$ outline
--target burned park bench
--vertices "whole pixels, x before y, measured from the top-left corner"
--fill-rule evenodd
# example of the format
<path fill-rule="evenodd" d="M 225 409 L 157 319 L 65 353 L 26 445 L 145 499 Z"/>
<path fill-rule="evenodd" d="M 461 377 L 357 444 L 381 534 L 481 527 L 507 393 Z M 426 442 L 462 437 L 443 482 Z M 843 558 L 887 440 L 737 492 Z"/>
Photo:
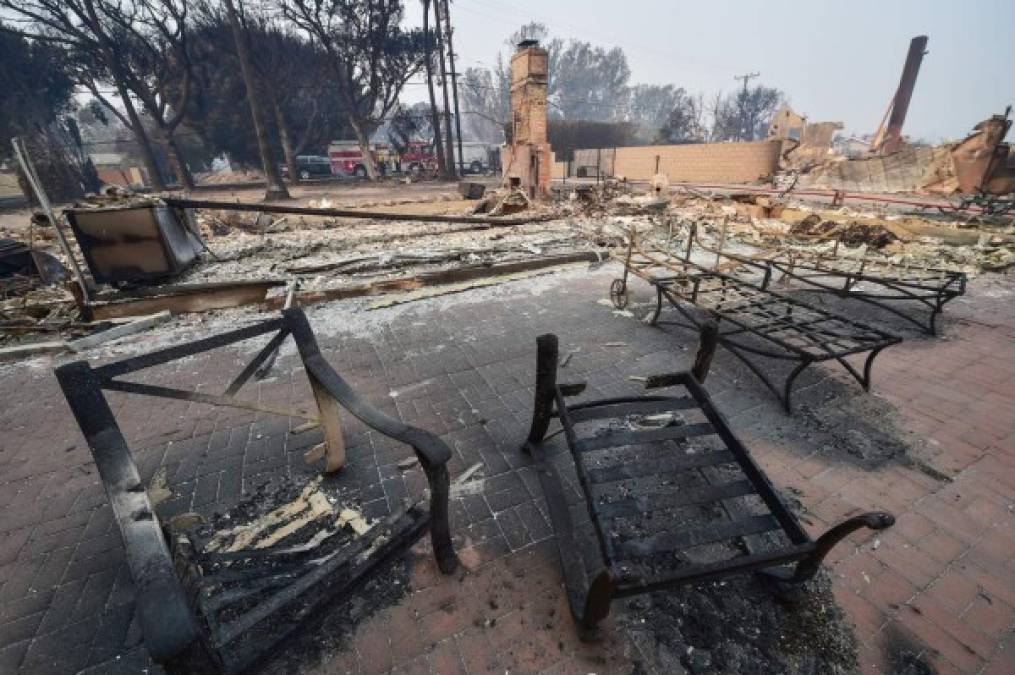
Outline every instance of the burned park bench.
<path fill-rule="evenodd" d="M 802 594 L 801 584 L 815 576 L 825 555 L 848 534 L 864 527 L 879 531 L 895 523 L 891 513 L 869 512 L 849 518 L 813 540 L 779 497 L 768 478 L 730 428 L 702 386 L 717 342 L 717 326 L 704 323 L 694 371 L 652 376 L 646 381 L 645 389 L 674 388 L 665 395 L 632 396 L 568 403 L 568 399 L 583 392 L 585 384 L 558 384 L 558 339 L 552 334 L 539 336 L 534 409 L 530 432 L 523 448 L 540 463 L 538 471 L 556 538 L 571 610 L 585 637 L 592 637 L 598 623 L 610 613 L 611 600 L 754 571 L 777 596 L 792 601 Z M 551 420 L 560 420 L 568 452 L 560 453 L 568 471 L 573 465 L 572 493 L 581 493 L 573 517 L 561 472 L 543 448 Z M 586 519 L 592 524 L 594 545 L 581 538 L 576 524 Z"/>
<path fill-rule="evenodd" d="M 787 413 L 792 411 L 791 398 L 793 383 L 810 364 L 835 360 L 866 390 L 870 388 L 872 362 L 884 348 L 902 342 L 899 337 L 869 325 L 770 290 L 766 281 L 759 285 L 740 277 L 712 270 L 691 260 L 692 249 L 695 238 L 692 226 L 685 255 L 680 259 L 665 249 L 641 247 L 632 233 L 624 265 L 624 275 L 612 282 L 610 293 L 616 307 L 626 307 L 628 274 L 633 274 L 649 282 L 656 292 L 656 306 L 648 321 L 652 325 L 675 325 L 696 330 L 710 317 L 719 323 L 718 343 L 746 365 L 781 402 Z M 763 369 L 764 358 L 794 364 L 780 386 Z M 664 301 L 676 310 L 684 320 L 660 320 Z M 861 372 L 846 357 L 867 353 Z"/>
<path fill-rule="evenodd" d="M 767 290 L 775 272 L 780 275 L 779 281 L 792 280 L 806 285 L 801 290 L 831 294 L 864 302 L 891 313 L 932 336 L 937 333 L 936 321 L 947 303 L 965 293 L 967 275 L 960 271 L 929 267 L 897 264 L 887 259 L 846 257 L 839 254 L 840 240 L 835 238 L 831 252 L 820 252 L 785 246 L 757 257 L 742 255 L 718 249 L 707 249 L 739 264 L 760 270 L 763 274 L 762 288 Z M 792 236 L 828 241 L 827 237 L 808 237 L 804 234 Z M 692 227 L 692 237 L 696 230 Z"/>
<path fill-rule="evenodd" d="M 437 436 L 385 416 L 360 398 L 323 358 L 306 316 L 298 309 L 284 309 L 280 317 L 229 332 L 94 367 L 84 360 L 57 367 L 56 376 L 94 458 L 124 543 L 127 563 L 137 590 L 137 614 L 149 655 L 170 672 L 239 672 L 264 657 L 273 646 L 297 629 L 305 618 L 329 604 L 341 601 L 429 530 L 439 569 L 449 575 L 457 566 L 448 524 L 449 474 L 446 466 L 452 452 Z M 376 432 L 412 447 L 429 482 L 429 502 L 408 505 L 350 539 L 331 535 L 344 531 L 338 520 L 316 537 L 317 541 L 285 546 L 213 548 L 203 551 L 195 536 L 178 536 L 157 517 L 128 444 L 102 391 L 106 390 L 230 407 L 294 417 L 311 417 L 322 426 L 325 442 L 308 453 L 308 461 L 323 461 L 324 472 L 339 471 L 345 460 L 345 448 L 339 412 L 342 408 Z M 220 395 L 119 379 L 125 375 L 270 333 L 275 334 Z M 280 345 L 291 334 L 313 390 L 319 416 L 275 407 L 236 396 L 247 381 L 273 363 Z M 307 519 L 318 515 L 312 503 L 304 509 Z"/>

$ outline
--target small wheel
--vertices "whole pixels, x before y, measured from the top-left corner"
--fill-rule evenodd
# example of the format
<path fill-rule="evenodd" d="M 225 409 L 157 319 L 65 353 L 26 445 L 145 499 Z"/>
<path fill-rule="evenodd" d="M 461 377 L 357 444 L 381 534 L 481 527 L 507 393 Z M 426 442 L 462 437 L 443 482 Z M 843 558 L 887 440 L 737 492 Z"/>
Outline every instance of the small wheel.
<path fill-rule="evenodd" d="M 474 174 L 478 174 L 482 172 L 482 164 L 478 161 L 473 161 L 470 166 L 470 172 Z"/>
<path fill-rule="evenodd" d="M 311 177 L 309 170 L 305 169 L 304 169 L 300 171 L 300 178 L 303 180 L 309 180 Z"/>
<path fill-rule="evenodd" d="M 367 176 L 367 171 L 364 165 L 356 165 L 353 172 L 354 176 L 359 178 L 363 178 Z"/>
<path fill-rule="evenodd" d="M 627 306 L 629 298 L 626 286 L 625 279 L 617 278 L 611 283 L 610 292 L 610 297 L 613 304 L 617 309 L 623 310 Z"/>

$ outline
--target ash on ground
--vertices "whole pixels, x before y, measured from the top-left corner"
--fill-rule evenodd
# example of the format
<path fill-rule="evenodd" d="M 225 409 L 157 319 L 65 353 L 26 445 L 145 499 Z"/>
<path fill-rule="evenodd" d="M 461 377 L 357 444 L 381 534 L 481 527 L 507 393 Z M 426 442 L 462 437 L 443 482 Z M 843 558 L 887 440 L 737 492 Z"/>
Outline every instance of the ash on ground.
<path fill-rule="evenodd" d="M 400 602 L 408 592 L 410 573 L 405 559 L 381 567 L 377 575 L 363 580 L 363 585 L 344 598 L 340 596 L 315 611 L 310 603 L 298 602 L 280 609 L 251 628 L 236 644 L 223 648 L 231 651 L 249 649 L 258 644 L 270 643 L 280 634 L 293 633 L 263 655 L 253 668 L 258 672 L 269 673 L 303 672 L 326 661 L 329 654 L 348 649 L 356 627 L 376 612 Z M 278 547 L 287 547 L 291 550 L 309 546 L 306 556 L 322 558 L 354 545 L 356 539 L 373 533 L 357 533 L 355 525 L 330 525 L 333 516 L 359 510 L 359 499 L 348 494 L 336 495 L 325 480 L 313 479 L 304 484 L 287 481 L 274 485 L 262 485 L 224 513 L 215 513 L 208 522 L 191 531 L 190 537 L 205 547 L 223 537 L 226 543 L 236 540 L 230 535 L 269 519 L 281 509 L 291 508 L 296 504 L 322 497 L 330 503 L 330 509 L 307 525 L 278 540 Z M 262 555 L 249 560 L 229 562 L 232 571 L 249 570 L 257 579 L 274 565 Z M 268 598 L 261 594 L 231 610 L 220 612 L 217 620 L 231 620 Z M 331 582 L 321 582 L 314 594 L 328 593 Z M 282 529 L 296 519 L 291 516 L 274 524 Z M 350 570 L 341 566 L 334 573 L 337 581 Z M 284 572 L 292 562 L 281 562 L 278 571 Z M 198 552 L 196 560 L 207 567 L 208 563 Z M 267 530 L 263 534 L 270 537 L 271 531 Z"/>
<path fill-rule="evenodd" d="M 851 627 L 834 600 L 828 575 L 822 573 L 806 585 L 806 591 L 797 603 L 785 603 L 776 599 L 753 577 L 741 577 L 638 596 L 626 602 L 626 611 L 617 614 L 617 627 L 629 637 L 629 653 L 635 664 L 634 673 L 663 673 L 781 675 L 839 675 L 858 671 L 857 645 Z"/>

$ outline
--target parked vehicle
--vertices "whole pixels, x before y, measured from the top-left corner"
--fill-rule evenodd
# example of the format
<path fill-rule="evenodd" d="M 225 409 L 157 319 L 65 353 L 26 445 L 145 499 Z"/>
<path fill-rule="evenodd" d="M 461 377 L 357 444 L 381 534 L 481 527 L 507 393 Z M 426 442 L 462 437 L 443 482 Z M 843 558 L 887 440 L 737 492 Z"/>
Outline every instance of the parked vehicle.
<path fill-rule="evenodd" d="M 300 155 L 302 156 L 297 156 L 296 161 L 299 179 L 306 180 L 313 178 L 330 177 L 333 175 L 331 162 L 327 156 Z M 283 177 L 288 177 L 288 166 L 283 164 L 281 167 Z"/>
<path fill-rule="evenodd" d="M 457 158 L 458 165 L 461 173 L 479 174 L 485 173 L 499 169 L 499 148 L 484 142 L 462 142 L 462 157 Z M 458 150 L 457 143 L 454 150 L 457 156 Z"/>
<path fill-rule="evenodd" d="M 329 146 L 329 158 L 332 172 L 336 175 L 356 176 L 362 178 L 368 175 L 361 148 L 357 141 L 333 141 Z M 372 152 L 373 159 L 379 173 L 384 176 L 387 172 L 387 167 L 376 147 Z"/>
<path fill-rule="evenodd" d="M 407 149 L 399 157 L 399 163 L 401 170 L 405 171 L 412 174 L 418 175 L 426 171 L 431 171 L 437 166 L 436 156 L 432 144 L 421 141 L 410 141 Z"/>

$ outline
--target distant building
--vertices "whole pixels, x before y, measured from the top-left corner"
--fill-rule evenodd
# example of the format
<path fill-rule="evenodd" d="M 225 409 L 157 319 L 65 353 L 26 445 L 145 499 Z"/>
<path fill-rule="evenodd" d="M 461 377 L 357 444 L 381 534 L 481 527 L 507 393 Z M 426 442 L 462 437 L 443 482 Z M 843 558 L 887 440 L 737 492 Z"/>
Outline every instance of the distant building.
<path fill-rule="evenodd" d="M 91 153 L 89 156 L 96 169 L 100 181 L 104 184 L 117 185 L 126 188 L 137 186 L 143 186 L 147 184 L 146 176 L 141 168 L 134 166 L 130 166 L 126 156 L 121 153 Z"/>
<path fill-rule="evenodd" d="M 790 140 L 801 141 L 803 134 L 806 124 L 806 118 L 794 112 L 788 105 L 784 104 L 779 109 L 774 115 L 768 131 L 767 140 Z"/>

